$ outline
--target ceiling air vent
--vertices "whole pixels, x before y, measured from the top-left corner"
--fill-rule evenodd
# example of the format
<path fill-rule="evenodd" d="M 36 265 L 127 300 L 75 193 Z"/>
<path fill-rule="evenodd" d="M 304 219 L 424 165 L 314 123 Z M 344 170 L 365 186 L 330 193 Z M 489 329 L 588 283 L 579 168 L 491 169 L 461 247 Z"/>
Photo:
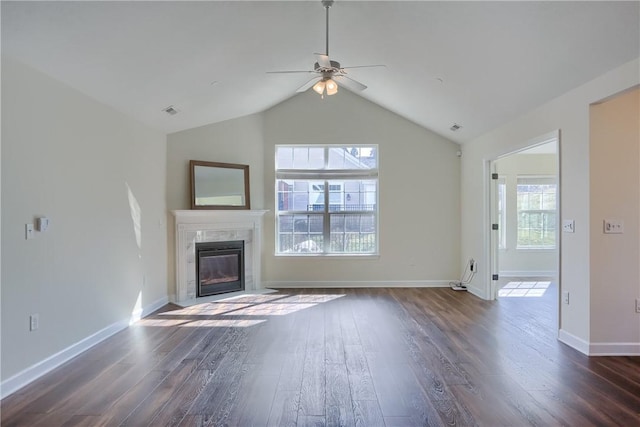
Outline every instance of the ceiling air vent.
<path fill-rule="evenodd" d="M 450 128 L 450 130 L 455 132 L 456 131 L 457 131 L 462 128 L 462 126 L 456 123 L 454 123 Z"/>
<path fill-rule="evenodd" d="M 174 115 L 178 113 L 178 109 L 177 111 L 172 105 L 165 108 L 163 111 L 170 115 Z"/>

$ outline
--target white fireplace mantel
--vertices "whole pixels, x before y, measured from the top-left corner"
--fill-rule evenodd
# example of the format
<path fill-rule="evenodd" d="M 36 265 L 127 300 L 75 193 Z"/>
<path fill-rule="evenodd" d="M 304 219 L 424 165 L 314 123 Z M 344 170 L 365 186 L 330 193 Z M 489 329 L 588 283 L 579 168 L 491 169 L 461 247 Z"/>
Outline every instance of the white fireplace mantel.
<path fill-rule="evenodd" d="M 245 244 L 244 252 L 245 256 L 245 291 L 256 291 L 262 289 L 261 284 L 262 221 L 266 210 L 172 210 L 175 219 L 176 267 L 176 303 L 182 305 L 193 302 L 196 298 L 196 270 L 195 249 L 196 243 L 236 240 L 243 240 Z"/>

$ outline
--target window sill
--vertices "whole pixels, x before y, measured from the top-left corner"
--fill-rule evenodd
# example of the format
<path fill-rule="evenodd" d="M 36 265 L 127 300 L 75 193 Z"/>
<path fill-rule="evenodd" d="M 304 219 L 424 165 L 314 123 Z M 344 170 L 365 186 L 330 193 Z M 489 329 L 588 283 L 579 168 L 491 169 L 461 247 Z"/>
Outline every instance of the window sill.
<path fill-rule="evenodd" d="M 557 248 L 542 247 L 538 248 L 534 247 L 529 248 L 527 247 L 518 247 L 517 246 L 516 251 L 527 252 L 549 252 L 549 253 L 558 251 L 557 250 Z"/>
<path fill-rule="evenodd" d="M 276 253 L 273 255 L 277 258 L 319 258 L 339 260 L 377 260 L 381 257 L 378 253 L 368 254 L 335 254 L 313 253 Z"/>

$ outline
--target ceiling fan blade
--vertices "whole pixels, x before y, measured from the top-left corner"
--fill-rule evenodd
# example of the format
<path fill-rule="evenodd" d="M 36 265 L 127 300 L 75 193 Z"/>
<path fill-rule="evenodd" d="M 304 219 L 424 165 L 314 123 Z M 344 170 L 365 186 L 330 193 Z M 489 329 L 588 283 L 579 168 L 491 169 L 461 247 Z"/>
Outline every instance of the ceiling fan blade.
<path fill-rule="evenodd" d="M 341 70 L 345 70 L 359 68 L 367 68 L 380 67 L 384 67 L 386 68 L 387 66 L 382 64 L 378 64 L 376 65 L 370 65 L 352 66 L 342 67 Z"/>
<path fill-rule="evenodd" d="M 292 70 L 290 71 L 268 71 L 265 73 L 272 74 L 281 74 L 300 73 L 313 73 L 316 71 L 306 70 L 307 71 L 299 70 Z"/>
<path fill-rule="evenodd" d="M 332 68 L 331 62 L 328 55 L 320 54 L 315 54 L 317 59 L 318 65 L 322 68 L 328 68 L 326 69 Z"/>
<path fill-rule="evenodd" d="M 367 88 L 367 86 L 355 80 L 343 75 L 338 76 L 334 76 L 333 79 L 339 84 L 337 85 L 343 86 L 350 90 L 355 91 L 361 91 Z"/>
<path fill-rule="evenodd" d="M 314 85 L 314 84 L 322 79 L 322 77 L 314 77 L 299 88 L 298 88 L 296 92 L 304 92 Z"/>

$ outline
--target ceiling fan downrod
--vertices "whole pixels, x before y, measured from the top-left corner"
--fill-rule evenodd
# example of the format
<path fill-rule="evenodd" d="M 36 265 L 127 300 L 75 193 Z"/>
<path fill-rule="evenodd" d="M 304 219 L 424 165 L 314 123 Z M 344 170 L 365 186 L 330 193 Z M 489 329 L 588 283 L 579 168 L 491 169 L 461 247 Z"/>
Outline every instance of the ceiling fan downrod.
<path fill-rule="evenodd" d="M 334 1 L 335 0 L 322 0 L 322 4 L 326 11 L 326 46 L 325 55 L 329 57 L 329 10 L 332 5 L 333 5 Z"/>

